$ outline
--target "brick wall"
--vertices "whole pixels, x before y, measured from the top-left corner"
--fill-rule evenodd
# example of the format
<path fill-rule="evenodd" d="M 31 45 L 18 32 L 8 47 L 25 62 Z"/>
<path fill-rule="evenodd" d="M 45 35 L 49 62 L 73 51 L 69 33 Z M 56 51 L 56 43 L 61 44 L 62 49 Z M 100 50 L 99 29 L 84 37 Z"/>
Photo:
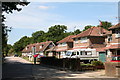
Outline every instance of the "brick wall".
<path fill-rule="evenodd" d="M 105 73 L 107 76 L 120 77 L 120 62 L 106 62 L 105 65 Z"/>

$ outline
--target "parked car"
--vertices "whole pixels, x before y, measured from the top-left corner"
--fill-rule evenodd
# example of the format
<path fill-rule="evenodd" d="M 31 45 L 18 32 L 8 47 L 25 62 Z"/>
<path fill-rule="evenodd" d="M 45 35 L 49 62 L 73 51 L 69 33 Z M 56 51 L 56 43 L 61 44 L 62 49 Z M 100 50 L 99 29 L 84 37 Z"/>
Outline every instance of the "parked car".
<path fill-rule="evenodd" d="M 68 50 L 64 56 L 62 57 L 65 58 L 80 58 L 80 61 L 86 63 L 91 63 L 93 61 L 97 61 L 98 59 L 98 55 L 96 54 L 96 50 L 94 49 L 77 49 L 73 50 Z"/>
<path fill-rule="evenodd" d="M 117 56 L 113 56 L 111 62 L 120 62 L 120 55 L 115 55 Z"/>
<path fill-rule="evenodd" d="M 18 57 L 18 54 L 15 54 L 14 57 Z"/>

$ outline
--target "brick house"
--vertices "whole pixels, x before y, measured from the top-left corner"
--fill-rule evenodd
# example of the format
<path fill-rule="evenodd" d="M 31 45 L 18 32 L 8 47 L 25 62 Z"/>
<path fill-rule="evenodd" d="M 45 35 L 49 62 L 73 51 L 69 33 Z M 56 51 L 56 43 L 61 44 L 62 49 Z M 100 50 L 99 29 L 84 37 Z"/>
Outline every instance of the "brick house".
<path fill-rule="evenodd" d="M 45 41 L 47 42 L 36 43 L 28 45 L 22 50 L 22 56 L 32 56 L 33 55 L 32 50 L 34 46 L 35 48 L 36 55 L 37 54 L 44 55 L 45 57 L 46 53 L 46 50 L 51 48 L 55 46 L 55 44 L 51 41 Z"/>
<path fill-rule="evenodd" d="M 107 60 L 110 61 L 112 56 L 116 55 L 120 55 L 120 23 L 119 23 L 109 28 L 109 30 L 113 33 L 109 34 L 108 35 L 105 40 L 107 45 L 105 49 L 106 49 L 107 56 Z"/>
<path fill-rule="evenodd" d="M 71 36 L 66 37 L 63 39 L 57 42 L 58 45 L 55 47 L 55 51 L 57 52 L 56 57 L 59 58 L 63 58 L 63 55 L 65 55 L 66 51 L 73 48 L 73 39 L 71 39 L 75 36 L 73 35 L 69 35 Z"/>
<path fill-rule="evenodd" d="M 72 39 L 74 39 L 73 46 L 73 50 L 77 49 L 81 49 L 81 58 L 93 58 L 97 60 L 99 60 L 105 62 L 106 53 L 105 49 L 104 49 L 106 45 L 105 42 L 105 38 L 107 35 L 107 34 L 111 33 L 109 31 L 101 27 L 92 27 L 90 28 L 85 31 L 84 31 L 81 33 L 77 35 Z"/>

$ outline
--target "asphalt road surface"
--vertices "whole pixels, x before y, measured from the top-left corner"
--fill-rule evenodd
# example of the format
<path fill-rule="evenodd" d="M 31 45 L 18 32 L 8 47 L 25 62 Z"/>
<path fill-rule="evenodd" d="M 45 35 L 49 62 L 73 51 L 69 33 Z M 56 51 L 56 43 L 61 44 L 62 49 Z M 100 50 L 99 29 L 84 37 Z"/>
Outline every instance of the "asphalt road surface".
<path fill-rule="evenodd" d="M 8 80 L 6 79 L 10 80 L 11 79 L 12 80 L 18 78 L 23 78 L 23 79 L 27 78 L 31 79 L 30 78 L 32 79 L 33 78 L 32 69 L 32 65 L 34 65 L 29 62 L 19 57 L 6 57 L 5 60 L 6 60 L 4 65 L 3 66 L 3 72 L 2 70 L 3 74 L 3 79 Z"/>
<path fill-rule="evenodd" d="M 99 71 L 87 72 L 78 72 L 80 71 L 76 72 L 68 71 L 63 71 L 56 69 L 41 65 L 35 65 L 31 63 L 30 62 L 23 59 L 19 57 L 7 57 L 4 59 L 6 60 L 4 65 L 3 63 L 3 80 L 119 80 L 116 78 L 112 77 L 108 78 L 110 77 L 104 75 L 104 70 Z M 106 79 L 103 79 L 104 77 Z M 101 77 L 102 79 L 100 79 Z"/>

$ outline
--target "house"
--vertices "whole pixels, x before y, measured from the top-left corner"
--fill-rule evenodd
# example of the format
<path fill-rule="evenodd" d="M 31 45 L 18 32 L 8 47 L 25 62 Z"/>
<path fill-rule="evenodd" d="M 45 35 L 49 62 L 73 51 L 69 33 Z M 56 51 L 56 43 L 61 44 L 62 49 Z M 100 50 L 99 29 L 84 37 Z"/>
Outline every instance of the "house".
<path fill-rule="evenodd" d="M 34 55 L 33 52 L 33 47 L 35 47 L 35 54 L 37 54 L 45 56 L 46 54 L 46 50 L 51 48 L 55 46 L 55 44 L 51 41 L 45 41 L 47 42 L 36 43 L 28 45 L 22 50 L 22 56 L 29 56 Z"/>
<path fill-rule="evenodd" d="M 55 58 L 57 54 L 56 53 L 56 46 L 54 46 L 46 50 L 46 52 L 47 56 L 52 57 L 54 56 Z"/>
<path fill-rule="evenodd" d="M 112 56 L 116 55 L 120 55 L 120 23 L 119 23 L 109 28 L 109 30 L 113 33 L 109 34 L 108 35 L 105 40 L 107 45 L 105 49 L 106 49 L 107 57 L 107 61 L 110 61 L 112 57 Z"/>
<path fill-rule="evenodd" d="M 109 31 L 101 27 L 92 27 L 90 28 L 85 31 L 83 31 L 83 32 L 79 34 L 72 38 L 74 39 L 73 46 L 73 50 L 78 49 L 82 50 L 81 51 L 81 58 L 86 59 L 90 59 L 99 60 L 105 62 L 106 56 L 106 50 L 104 48 L 106 47 L 105 40 L 105 36 L 106 38 L 107 34 L 111 33 Z"/>
<path fill-rule="evenodd" d="M 63 58 L 63 55 L 65 55 L 66 51 L 73 48 L 73 39 L 71 39 L 75 36 L 73 35 L 69 35 L 71 36 L 66 37 L 63 39 L 57 42 L 58 45 L 56 46 L 55 50 L 57 53 L 56 57 L 57 56 L 59 58 Z"/>

